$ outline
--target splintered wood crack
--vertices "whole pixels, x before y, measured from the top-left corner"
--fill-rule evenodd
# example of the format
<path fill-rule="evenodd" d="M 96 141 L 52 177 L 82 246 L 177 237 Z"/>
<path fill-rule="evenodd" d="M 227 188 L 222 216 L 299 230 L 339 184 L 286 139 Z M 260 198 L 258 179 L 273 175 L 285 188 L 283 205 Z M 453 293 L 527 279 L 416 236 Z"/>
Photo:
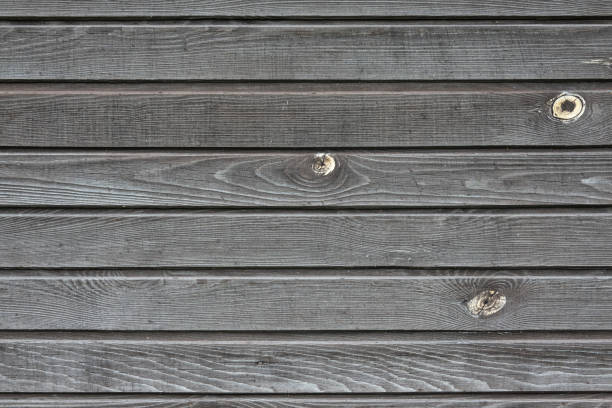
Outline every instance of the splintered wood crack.
<path fill-rule="evenodd" d="M 506 305 L 506 297 L 496 290 L 486 290 L 473 297 L 467 304 L 468 309 L 471 314 L 477 317 L 488 317 L 500 311 Z"/>

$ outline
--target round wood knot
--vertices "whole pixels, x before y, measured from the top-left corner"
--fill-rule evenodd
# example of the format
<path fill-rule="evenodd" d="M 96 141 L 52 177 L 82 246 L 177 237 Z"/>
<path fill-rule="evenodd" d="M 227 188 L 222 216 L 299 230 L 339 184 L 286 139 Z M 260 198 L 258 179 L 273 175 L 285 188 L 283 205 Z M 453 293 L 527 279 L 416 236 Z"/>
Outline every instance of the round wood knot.
<path fill-rule="evenodd" d="M 561 94 L 552 102 L 552 116 L 557 119 L 565 121 L 576 120 L 583 114 L 585 105 L 584 99 L 578 95 L 568 94 Z"/>
<path fill-rule="evenodd" d="M 487 317 L 500 311 L 506 305 L 506 297 L 496 290 L 487 290 L 478 294 L 467 303 L 467 308 L 471 314 L 477 317 Z"/>
<path fill-rule="evenodd" d="M 325 176 L 331 174 L 334 170 L 336 166 L 336 162 L 334 158 L 330 154 L 324 153 L 320 153 L 315 155 L 313 163 L 312 168 L 315 173 L 320 176 Z"/>

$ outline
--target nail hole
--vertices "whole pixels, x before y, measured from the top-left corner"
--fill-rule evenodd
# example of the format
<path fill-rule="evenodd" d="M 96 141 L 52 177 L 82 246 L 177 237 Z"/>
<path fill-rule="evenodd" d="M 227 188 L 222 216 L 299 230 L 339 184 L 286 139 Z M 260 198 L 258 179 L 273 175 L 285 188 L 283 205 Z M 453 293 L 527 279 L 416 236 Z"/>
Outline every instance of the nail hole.
<path fill-rule="evenodd" d="M 478 294 L 467 303 L 467 308 L 472 315 L 476 317 L 488 317 L 500 311 L 506 305 L 506 297 L 497 290 L 487 290 Z"/>
<path fill-rule="evenodd" d="M 320 153 L 315 155 L 313 162 L 312 169 L 317 175 L 324 176 L 328 175 L 335 170 L 336 164 L 335 159 L 330 154 L 324 153 Z"/>

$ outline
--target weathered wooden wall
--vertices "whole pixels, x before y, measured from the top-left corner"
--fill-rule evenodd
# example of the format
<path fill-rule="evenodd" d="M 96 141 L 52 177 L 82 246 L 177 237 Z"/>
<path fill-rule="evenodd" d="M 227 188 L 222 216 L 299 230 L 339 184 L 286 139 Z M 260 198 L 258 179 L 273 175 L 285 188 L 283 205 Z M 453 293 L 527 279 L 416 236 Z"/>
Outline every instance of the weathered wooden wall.
<path fill-rule="evenodd" d="M 568 1 L 385 0 L 301 1 L 0 0 L 0 408 L 84 407 L 457 408 L 612 408 L 612 2 L 606 0 Z M 581 96 L 585 109 L 575 120 L 561 121 L 553 113 L 554 100 L 567 93 Z"/>

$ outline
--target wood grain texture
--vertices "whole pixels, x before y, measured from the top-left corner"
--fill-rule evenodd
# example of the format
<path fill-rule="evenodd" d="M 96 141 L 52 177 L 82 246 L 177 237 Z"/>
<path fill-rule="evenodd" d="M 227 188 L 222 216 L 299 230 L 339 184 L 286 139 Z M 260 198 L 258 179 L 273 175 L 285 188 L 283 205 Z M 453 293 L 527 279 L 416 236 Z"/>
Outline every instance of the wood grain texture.
<path fill-rule="evenodd" d="M 323 397 L 283 396 L 205 396 L 122 396 L 32 396 L 34 395 L 0 397 L 0 407 L 5 408 L 178 408 L 352 408 L 532 408 L 536 406 L 540 408 L 608 408 L 612 403 L 612 396 L 603 394 L 586 394 L 520 395 L 501 395 L 453 396 L 449 395 L 433 396 L 385 396 L 367 397 L 327 396 Z"/>
<path fill-rule="evenodd" d="M 234 84 L 120 85 L 72 84 L 68 85 L 0 84 L 0 146 L 31 147 L 230 147 L 302 148 L 457 146 L 589 146 L 612 145 L 612 89 L 606 84 L 569 83 L 535 84 L 486 84 L 470 83 L 416 84 L 412 83 L 241 85 Z M 550 101 L 565 91 L 577 93 L 586 100 L 585 112 L 578 121 L 567 123 L 552 119 Z"/>
<path fill-rule="evenodd" d="M 307 1 L 293 0 L 243 0 L 230 2 L 217 0 L 174 0 L 170 2 L 159 0 L 150 1 L 138 0 L 108 1 L 86 2 L 75 0 L 30 0 L 26 2 L 18 0 L 1 0 L 0 5 L 0 17 L 22 17 L 26 18 L 39 17 L 344 17 L 427 17 L 510 16 L 601 16 L 612 15 L 612 7 L 607 0 L 585 0 L 578 2 L 571 0 L 560 0 L 553 2 L 542 0 L 530 0 L 519 3 L 510 3 L 500 0 L 482 2 L 471 0 L 434 0 L 430 1 L 418 0 L 369 0 L 342 0 L 338 1 L 312 0 Z"/>
<path fill-rule="evenodd" d="M 0 80 L 518 80 L 541 79 L 612 79 L 612 24 L 443 24 L 369 23 L 350 23 L 250 24 L 137 25 L 132 24 L 112 25 L 6 25 L 0 27 Z"/>
<path fill-rule="evenodd" d="M 117 271 L 91 272 L 27 272 L 3 273 L 0 277 L 0 330 L 183 330 L 485 330 L 612 330 L 612 276 L 609 272 L 593 271 L 565 272 L 493 271 L 487 273 L 449 270 L 436 273 L 428 271 L 360 271 L 342 270 L 323 273 L 317 271 L 229 272 L 181 272 L 175 271 L 130 273 Z M 472 315 L 465 304 L 476 295 L 493 289 L 505 297 L 507 303 L 499 312 L 485 318 Z"/>
<path fill-rule="evenodd" d="M 232 153 L 152 152 L 100 152 L 0 153 L 0 205 L 11 206 L 212 207 L 362 207 L 541 205 L 589 205 L 612 204 L 612 150 L 593 150 L 589 151 L 542 151 L 436 152 L 402 153 L 335 152 L 331 154 L 335 162 L 335 169 L 329 175 L 321 175 L 314 171 L 315 153 L 257 152 Z"/>
<path fill-rule="evenodd" d="M 612 391 L 612 342 L 609 337 L 595 335 L 587 337 L 546 335 L 534 338 L 495 334 L 480 338 L 458 334 L 437 337 L 428 333 L 420 336 L 401 335 L 345 336 L 337 338 L 271 337 L 244 336 L 234 340 L 229 334 L 219 339 L 194 338 L 170 339 L 152 335 L 146 339 L 124 339 L 120 338 L 64 339 L 56 337 L 45 339 L 11 337 L 0 340 L 0 392 L 90 392 L 263 393 L 484 392 L 497 391 Z"/>
<path fill-rule="evenodd" d="M 612 213 L 608 210 L 569 211 L 561 210 L 533 211 L 484 211 L 294 212 L 227 211 L 223 212 L 189 211 L 49 211 L 13 210 L 0 213 L 0 267 L 190 267 L 387 266 L 437 267 L 454 266 L 476 267 L 511 266 L 608 266 L 612 261 Z"/>

